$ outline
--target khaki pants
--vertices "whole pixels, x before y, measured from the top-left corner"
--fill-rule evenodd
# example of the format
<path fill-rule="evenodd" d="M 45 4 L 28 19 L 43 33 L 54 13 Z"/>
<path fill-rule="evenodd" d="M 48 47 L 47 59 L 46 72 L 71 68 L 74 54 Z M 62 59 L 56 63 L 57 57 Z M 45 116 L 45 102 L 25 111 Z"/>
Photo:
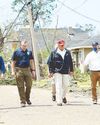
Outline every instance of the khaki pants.
<path fill-rule="evenodd" d="M 96 91 L 97 81 L 99 81 L 100 79 L 100 71 L 91 71 L 90 78 L 91 78 L 91 82 L 92 92 L 92 98 L 93 100 L 97 100 L 97 95 Z"/>
<path fill-rule="evenodd" d="M 70 76 L 68 74 L 64 74 L 56 73 L 54 75 L 55 79 L 56 91 L 56 97 L 57 103 L 62 103 L 62 99 L 65 97 L 66 97 L 67 88 L 69 84 L 70 80 Z"/>
<path fill-rule="evenodd" d="M 52 94 L 53 96 L 56 95 L 56 91 L 55 82 L 54 76 L 51 78 L 50 79 L 52 90 Z"/>
<path fill-rule="evenodd" d="M 32 84 L 32 80 L 31 73 L 29 68 L 16 68 L 16 80 L 18 89 L 21 102 L 25 103 L 27 101 L 30 99 L 30 95 Z"/>
<path fill-rule="evenodd" d="M 56 88 L 55 84 L 52 84 L 52 94 L 53 96 L 56 95 Z"/>

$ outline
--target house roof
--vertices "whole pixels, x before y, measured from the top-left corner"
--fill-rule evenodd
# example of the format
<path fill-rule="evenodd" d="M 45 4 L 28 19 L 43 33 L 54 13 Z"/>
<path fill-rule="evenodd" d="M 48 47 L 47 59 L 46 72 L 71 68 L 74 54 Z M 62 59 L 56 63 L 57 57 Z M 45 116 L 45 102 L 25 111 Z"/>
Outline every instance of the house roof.
<path fill-rule="evenodd" d="M 49 47 L 50 45 L 54 46 L 55 42 L 56 41 L 60 39 L 64 39 L 66 44 L 65 44 L 67 48 L 71 48 L 69 49 L 74 48 L 72 49 L 77 48 L 89 48 L 93 47 L 91 45 L 93 41 L 96 41 L 100 43 L 100 35 L 92 37 L 90 37 L 87 31 L 82 31 L 82 30 L 78 28 L 74 28 L 70 27 L 71 30 L 70 31 L 75 34 L 71 35 L 68 35 L 69 30 L 67 29 L 69 28 L 60 28 L 56 29 L 52 28 L 50 29 L 46 28 L 40 29 L 39 30 L 34 32 L 35 42 L 36 40 L 36 45 L 38 49 L 42 49 L 46 48 L 46 44 L 45 46 L 46 43 Z M 19 38 L 20 40 L 25 39 L 31 43 L 31 39 L 30 30 L 29 28 L 23 28 L 21 29 L 20 29 L 18 33 L 19 33 Z M 30 49 L 32 45 L 30 43 Z"/>
<path fill-rule="evenodd" d="M 91 47 L 92 43 L 92 42 L 96 41 L 97 42 L 100 44 L 100 35 L 99 35 L 97 36 L 96 36 L 89 38 L 85 40 L 73 40 L 69 42 L 68 47 L 69 48 L 77 49 L 78 48 L 91 48 L 92 46 Z"/>
<path fill-rule="evenodd" d="M 68 39 L 66 29 L 62 28 L 61 30 L 61 28 L 56 30 L 57 29 L 52 29 L 44 28 L 46 29 L 41 29 L 37 31 L 34 32 L 35 42 L 36 40 L 36 45 L 38 49 L 41 48 L 42 49 L 46 48 L 46 42 L 48 46 L 51 46 L 49 45 L 54 46 L 56 40 L 57 41 L 59 39 L 65 39 L 63 40 L 68 41 L 69 37 Z M 23 28 L 24 29 L 20 29 L 19 32 L 19 38 L 20 40 L 25 39 L 31 43 L 30 29 L 28 27 L 27 29 Z M 31 45 L 30 46 L 31 48 Z"/>

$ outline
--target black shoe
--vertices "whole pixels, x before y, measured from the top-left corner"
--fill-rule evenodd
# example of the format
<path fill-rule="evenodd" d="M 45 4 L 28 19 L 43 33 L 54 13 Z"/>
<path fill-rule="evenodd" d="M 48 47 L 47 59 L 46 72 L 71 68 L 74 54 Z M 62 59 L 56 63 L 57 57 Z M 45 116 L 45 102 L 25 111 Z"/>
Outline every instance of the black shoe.
<path fill-rule="evenodd" d="M 63 99 L 63 103 L 65 103 L 66 105 L 67 101 L 65 97 Z"/>
<path fill-rule="evenodd" d="M 28 100 L 27 103 L 29 105 L 31 105 L 32 104 L 30 100 Z"/>
<path fill-rule="evenodd" d="M 58 103 L 57 106 L 62 106 L 62 103 Z"/>
<path fill-rule="evenodd" d="M 54 94 L 52 97 L 52 101 L 56 101 L 56 96 Z"/>

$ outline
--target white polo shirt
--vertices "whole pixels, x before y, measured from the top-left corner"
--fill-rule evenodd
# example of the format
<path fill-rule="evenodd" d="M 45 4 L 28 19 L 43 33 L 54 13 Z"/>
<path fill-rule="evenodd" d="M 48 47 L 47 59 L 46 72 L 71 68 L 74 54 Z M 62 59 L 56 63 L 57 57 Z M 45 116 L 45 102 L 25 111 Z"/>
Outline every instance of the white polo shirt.
<path fill-rule="evenodd" d="M 91 51 L 86 57 L 84 63 L 84 65 L 88 66 L 87 65 L 89 66 L 89 70 L 94 71 L 100 71 L 100 52 Z"/>

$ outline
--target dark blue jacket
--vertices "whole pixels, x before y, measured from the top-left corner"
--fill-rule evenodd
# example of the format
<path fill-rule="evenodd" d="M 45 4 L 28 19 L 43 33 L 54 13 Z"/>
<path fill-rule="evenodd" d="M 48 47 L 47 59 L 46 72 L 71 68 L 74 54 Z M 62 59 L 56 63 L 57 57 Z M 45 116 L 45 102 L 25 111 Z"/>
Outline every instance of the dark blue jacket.
<path fill-rule="evenodd" d="M 73 67 L 72 58 L 69 50 L 66 49 L 66 52 L 63 60 L 62 56 L 58 53 L 57 54 L 57 50 L 55 50 L 52 52 L 51 53 L 51 54 L 47 62 L 49 68 L 49 72 L 51 73 L 55 73 L 68 74 L 71 72 L 73 72 Z"/>
<path fill-rule="evenodd" d="M 2 57 L 0 55 L 0 72 L 4 74 L 6 70 L 4 63 L 4 61 Z"/>

